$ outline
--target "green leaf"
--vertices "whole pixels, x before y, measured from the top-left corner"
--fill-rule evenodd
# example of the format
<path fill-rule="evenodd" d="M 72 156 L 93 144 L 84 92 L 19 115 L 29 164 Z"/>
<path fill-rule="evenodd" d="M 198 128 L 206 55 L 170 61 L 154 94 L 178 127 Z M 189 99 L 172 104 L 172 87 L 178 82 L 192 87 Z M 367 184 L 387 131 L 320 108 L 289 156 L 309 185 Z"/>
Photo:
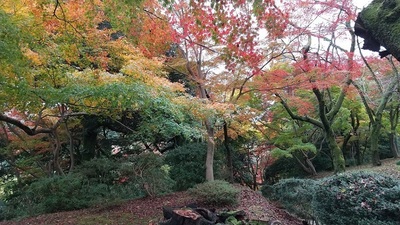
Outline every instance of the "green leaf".
<path fill-rule="evenodd" d="M 291 158 L 293 157 L 291 153 L 289 151 L 283 150 L 279 148 L 274 148 L 271 153 L 272 156 L 276 158 L 287 157 L 287 158 Z"/>

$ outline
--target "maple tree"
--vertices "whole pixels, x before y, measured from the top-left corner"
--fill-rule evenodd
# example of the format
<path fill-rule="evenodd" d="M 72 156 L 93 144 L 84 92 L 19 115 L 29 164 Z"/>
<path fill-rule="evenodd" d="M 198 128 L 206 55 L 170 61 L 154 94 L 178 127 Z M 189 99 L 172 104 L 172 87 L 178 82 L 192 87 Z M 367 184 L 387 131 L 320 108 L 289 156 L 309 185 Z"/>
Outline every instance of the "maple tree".
<path fill-rule="evenodd" d="M 0 32 L 6 39 L 2 51 L 0 64 L 2 68 L 1 87 L 2 105 L 0 116 L 3 125 L 2 137 L 7 142 L 2 154 L 11 164 L 30 175 L 37 177 L 47 174 L 71 172 L 75 164 L 103 155 L 110 155 L 101 147 L 100 136 L 105 139 L 110 138 L 117 133 L 121 144 L 129 138 L 128 145 L 133 143 L 140 148 L 157 149 L 161 151 L 172 144 L 177 136 L 187 139 L 195 138 L 201 133 L 191 108 L 201 111 L 203 107 L 201 102 L 194 101 L 185 96 L 183 85 L 169 81 L 160 58 L 149 58 L 146 51 L 140 48 L 145 44 L 137 44 L 136 37 L 129 37 L 128 28 L 119 26 L 113 17 L 109 17 L 111 9 L 129 5 L 131 10 L 141 8 L 142 1 L 132 1 L 117 3 L 113 1 L 63 1 L 21 1 L 4 1 L 0 6 L 1 19 L 5 25 Z M 137 19 L 133 17 L 123 17 L 128 20 Z M 35 169 L 35 174 L 30 170 Z"/>
<path fill-rule="evenodd" d="M 304 139 L 312 137 L 313 135 L 307 134 L 307 130 L 315 131 L 307 124 L 300 124 L 293 124 L 291 129 L 283 130 L 279 135 L 274 141 L 274 145 L 276 148 L 272 150 L 272 155 L 278 158 L 283 157 L 287 157 L 294 158 L 308 174 L 314 175 L 318 174 L 312 162 L 312 160 L 317 154 L 317 150 L 314 144 Z"/>
<path fill-rule="evenodd" d="M 325 133 L 325 140 L 329 143 L 336 173 L 343 171 L 345 163 L 342 151 L 336 140 L 337 135 L 330 124 L 339 118 L 338 113 L 342 111 L 341 106 L 351 88 L 351 80 L 358 76 L 358 68 L 362 65 L 354 60 L 355 46 L 355 36 L 351 24 L 356 19 L 356 8 L 348 1 L 328 1 L 324 2 L 312 1 L 284 1 L 278 5 L 271 1 L 244 2 L 228 1 L 207 4 L 203 2 L 192 1 L 188 3 L 176 1 L 170 7 L 174 13 L 169 20 L 178 27 L 176 36 L 181 40 L 180 49 L 186 59 L 186 68 L 192 79 L 199 83 L 199 96 L 206 98 L 205 89 L 212 89 L 214 101 L 240 105 L 238 101 L 244 95 L 256 91 L 277 96 L 293 119 L 302 120 L 322 129 Z M 312 92 L 318 101 L 305 102 L 295 95 L 304 89 Z M 341 92 L 335 96 L 331 95 L 331 87 L 341 87 Z M 298 114 L 294 113 L 288 101 L 295 102 Z M 206 125 L 210 136 L 216 135 L 210 125 Z M 347 40 L 350 46 L 340 46 L 340 41 Z M 214 72 L 218 67 L 227 69 L 222 73 Z M 314 114 L 318 120 L 310 117 L 311 109 L 315 109 Z M 347 132 L 344 144 L 348 142 L 350 132 Z M 270 101 L 271 96 L 260 95 Z M 250 26 L 256 21 L 259 26 Z M 257 79 L 258 75 L 262 75 L 264 79 Z M 304 14 L 313 16 L 304 18 Z M 228 127 L 224 127 L 224 131 L 229 131 Z M 210 155 L 213 147 L 209 147 Z M 288 63 L 291 59 L 295 63 Z M 320 108 L 313 108 L 316 104 Z M 212 65 L 208 60 L 212 60 Z"/>
<path fill-rule="evenodd" d="M 200 98 L 208 99 L 214 105 L 220 105 L 230 110 L 240 97 L 248 92 L 247 83 L 265 67 L 274 58 L 283 53 L 272 48 L 266 50 L 261 48 L 268 42 L 264 40 L 266 32 L 271 40 L 281 34 L 285 26 L 285 14 L 278 11 L 273 1 L 225 1 L 215 2 L 193 1 L 188 2 L 182 1 L 166 2 L 170 13 L 169 19 L 175 28 L 180 50 L 186 63 L 185 70 L 198 87 L 197 94 Z M 215 119 L 209 118 L 203 120 L 207 131 L 208 143 L 207 170 L 206 174 L 207 180 L 213 180 L 212 164 L 215 144 Z M 227 143 L 229 130 L 231 134 L 235 133 L 233 129 L 229 129 L 227 120 L 223 121 L 225 144 L 229 155 L 230 149 Z M 219 68 L 225 71 L 221 73 L 215 72 Z M 220 95 L 231 96 L 224 99 L 219 97 Z M 245 129 L 241 128 L 240 133 L 245 133 Z M 227 82 L 225 91 L 223 86 Z M 229 113 L 221 113 L 227 115 L 229 119 Z M 253 25 L 256 21 L 257 26 Z"/>
<path fill-rule="evenodd" d="M 356 17 L 356 8 L 352 6 L 350 1 L 328 1 L 324 2 L 312 1 L 302 1 L 301 5 L 314 7 L 303 9 L 307 12 L 299 10 L 300 15 L 314 15 L 302 21 L 300 26 L 298 17 L 289 22 L 288 35 L 298 35 L 297 43 L 298 55 L 285 57 L 295 60 L 295 64 L 279 63 L 267 74 L 266 80 L 270 81 L 274 78 L 282 82 L 266 82 L 263 89 L 270 90 L 283 88 L 283 91 L 276 91 L 276 95 L 288 112 L 291 118 L 310 123 L 317 127 L 323 128 L 326 140 L 329 144 L 332 152 L 333 161 L 336 173 L 344 170 L 344 159 L 340 150 L 345 151 L 348 144 L 359 146 L 359 138 L 357 130 L 360 126 L 359 110 L 346 104 L 346 100 L 357 101 L 354 97 L 355 91 L 351 85 L 356 86 L 363 103 L 368 105 L 363 92 L 357 85 L 361 73 L 360 67 L 364 65 L 368 68 L 368 61 L 361 62 L 360 58 L 355 58 L 355 32 L 351 26 Z M 368 139 L 371 146 L 369 150 L 373 155 L 373 165 L 379 165 L 378 138 L 384 116 L 385 105 L 389 101 L 397 82 L 392 82 L 384 92 L 382 87 L 376 90 L 382 90 L 378 96 L 383 96 L 378 107 L 365 106 L 372 125 L 368 135 Z M 394 107 L 389 111 L 390 133 L 395 135 L 397 115 L 395 100 L 393 103 Z M 306 102 L 305 98 L 310 96 L 305 94 L 307 90 L 311 90 L 317 101 L 313 100 Z M 341 129 L 335 131 L 334 125 L 343 119 Z M 397 156 L 396 144 L 391 142 L 393 155 Z M 290 9 L 298 6 L 299 2 L 293 2 L 294 5 L 286 4 Z M 341 93 L 334 95 L 334 90 L 341 85 Z M 374 81 L 378 70 L 370 70 Z M 360 149 L 356 150 L 357 160 L 360 164 Z M 311 116 L 314 112 L 321 120 L 315 120 Z M 364 46 L 368 45 L 370 40 L 367 36 L 364 42 Z M 340 45 L 347 39 L 349 44 L 345 47 Z M 356 32 L 359 32 L 357 21 L 355 21 L 356 27 Z M 313 111 L 315 105 L 318 105 L 318 110 Z M 318 45 L 310 45 L 317 40 Z M 395 66 L 392 66 L 392 71 L 396 72 Z M 391 134 L 390 140 L 395 140 Z M 346 110 L 350 110 L 345 117 Z M 324 22 L 319 22 L 320 18 Z M 343 104 L 347 105 L 344 109 Z M 328 23 L 325 21 L 333 21 Z"/>
<path fill-rule="evenodd" d="M 335 139 L 336 135 L 331 125 L 337 116 L 353 78 L 357 76 L 357 69 L 359 65 L 354 58 L 355 46 L 355 36 L 350 24 L 355 19 L 356 11 L 355 7 L 351 5 L 351 1 L 327 1 L 323 2 L 313 1 L 292 1 L 285 4 L 286 10 L 293 11 L 296 7 L 296 13 L 292 13 L 288 21 L 287 35 L 296 37 L 291 44 L 292 54 L 285 57 L 294 61 L 287 66 L 277 66 L 267 73 L 262 84 L 264 90 L 275 91 L 275 95 L 285 108 L 292 119 L 306 122 L 322 129 L 332 155 L 335 172 L 344 172 L 345 164 L 343 154 Z M 316 98 L 311 102 L 305 102 L 303 91 L 310 91 Z M 341 91 L 336 97 L 332 95 L 331 87 L 340 87 Z M 341 47 L 338 38 L 349 41 L 350 47 Z M 295 104 L 290 106 L 291 102 Z"/>

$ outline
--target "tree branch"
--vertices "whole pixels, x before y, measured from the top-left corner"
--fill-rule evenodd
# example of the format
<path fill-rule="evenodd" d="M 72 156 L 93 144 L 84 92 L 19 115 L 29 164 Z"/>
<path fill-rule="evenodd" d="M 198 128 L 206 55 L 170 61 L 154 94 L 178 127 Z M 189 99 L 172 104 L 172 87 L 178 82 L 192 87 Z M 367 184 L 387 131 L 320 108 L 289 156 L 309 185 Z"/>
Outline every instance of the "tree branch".
<path fill-rule="evenodd" d="M 27 135 L 32 136 L 43 133 L 51 134 L 55 130 L 57 129 L 66 118 L 74 116 L 78 116 L 87 115 L 87 113 L 81 112 L 78 113 L 68 113 L 61 117 L 60 118 L 53 126 L 49 128 L 37 127 L 37 125 L 36 124 L 34 128 L 31 128 L 27 125 L 16 119 L 8 116 L 4 114 L 0 114 L 0 121 L 7 122 L 5 123 L 11 124 L 19 128 L 24 131 Z"/>
<path fill-rule="evenodd" d="M 319 121 L 313 118 L 311 118 L 307 116 L 301 116 L 294 114 L 290 108 L 281 96 L 277 93 L 274 94 L 279 98 L 281 103 L 292 119 L 301 121 L 310 123 L 320 128 L 323 128 L 323 124 Z"/>

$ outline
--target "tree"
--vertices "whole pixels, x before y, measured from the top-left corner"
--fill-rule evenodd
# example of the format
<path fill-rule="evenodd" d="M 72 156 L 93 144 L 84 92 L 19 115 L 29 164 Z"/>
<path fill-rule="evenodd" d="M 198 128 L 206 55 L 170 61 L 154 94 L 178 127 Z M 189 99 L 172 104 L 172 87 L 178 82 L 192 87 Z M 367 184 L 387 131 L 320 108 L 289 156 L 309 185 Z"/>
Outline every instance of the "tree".
<path fill-rule="evenodd" d="M 238 1 L 228 1 L 207 3 L 202 1 L 173 1 L 168 5 L 170 9 L 170 20 L 176 28 L 178 41 L 183 57 L 186 61 L 186 70 L 191 78 L 198 84 L 197 96 L 204 99 L 214 102 L 211 96 L 209 87 L 214 88 L 214 84 L 209 82 L 212 78 L 216 76 L 215 71 L 221 68 L 225 67 L 227 72 L 233 74 L 237 73 L 241 80 L 234 83 L 242 86 L 233 86 L 231 94 L 231 103 L 235 101 L 236 96 L 240 96 L 244 94 L 245 84 L 254 76 L 260 73 L 261 69 L 272 60 L 270 58 L 264 59 L 263 53 L 259 47 L 265 43 L 257 39 L 261 30 L 268 31 L 271 37 L 279 36 L 285 25 L 285 15 L 277 11 L 273 1 L 252 1 L 248 2 Z M 206 118 L 204 122 L 207 132 L 208 151 L 206 173 L 207 180 L 213 180 L 213 175 L 212 164 L 215 145 L 215 130 L 213 118 Z M 254 21 L 257 21 L 258 26 L 252 26 Z"/>
<path fill-rule="evenodd" d="M 358 66 L 354 58 L 355 46 L 355 36 L 350 24 L 355 17 L 355 8 L 350 1 L 328 1 L 324 2 L 312 1 L 304 2 L 291 2 L 286 10 L 296 11 L 289 20 L 289 26 L 286 31 L 288 36 L 295 36 L 292 48 L 298 48 L 297 52 L 293 50 L 291 55 L 287 55 L 284 62 L 290 59 L 295 62 L 287 69 L 277 68 L 268 73 L 263 82 L 267 82 L 263 89 L 273 91 L 292 119 L 310 123 L 323 130 L 332 155 L 335 172 L 343 172 L 345 168 L 345 163 L 342 151 L 336 141 L 332 124 L 339 112 L 352 80 L 357 74 Z M 311 90 L 315 98 L 314 103 L 306 102 L 296 96 L 304 90 Z M 340 46 L 338 41 L 339 37 L 350 41 L 348 49 Z M 336 96 L 331 95 L 332 87 L 340 87 L 340 93 Z M 309 115 L 314 104 L 317 106 L 315 114 L 316 118 Z M 295 99 L 296 108 L 289 106 L 289 99 Z M 318 45 L 311 44 L 313 39 L 317 41 Z M 325 22 L 320 22 L 317 18 L 321 18 Z M 328 24 L 325 20 L 329 20 Z"/>
<path fill-rule="evenodd" d="M 316 175 L 317 173 L 316 169 L 311 160 L 317 155 L 317 149 L 313 143 L 307 142 L 307 140 L 302 140 L 309 136 L 306 134 L 306 130 L 310 130 L 310 126 L 300 124 L 298 128 L 294 123 L 293 128 L 293 134 L 287 131 L 286 133 L 282 133 L 275 139 L 274 144 L 276 148 L 272 150 L 272 156 L 277 157 L 275 158 L 286 157 L 295 158 L 298 163 L 300 164 L 304 171 L 311 175 Z"/>
<path fill-rule="evenodd" d="M 367 116 L 364 109 L 362 104 L 357 97 L 358 97 L 353 89 L 352 91 L 345 100 L 343 104 L 342 112 L 335 121 L 333 125 L 336 132 L 343 134 L 342 150 L 345 155 L 346 159 L 346 165 L 351 165 L 354 163 L 358 165 L 361 165 L 364 159 L 362 150 L 363 138 L 369 133 L 364 131 L 368 130 L 368 129 L 366 120 Z"/>
<path fill-rule="evenodd" d="M 390 147 L 394 158 L 399 158 L 400 156 L 400 152 L 398 148 L 398 143 L 397 138 L 398 140 L 397 129 L 397 125 L 399 121 L 399 104 L 398 95 L 396 95 L 389 106 L 390 109 L 389 112 L 390 130 L 389 135 Z M 399 92 L 399 88 L 398 86 L 397 92 Z"/>
<path fill-rule="evenodd" d="M 392 54 L 399 62 L 400 60 L 399 41 L 395 33 L 399 24 L 397 7 L 399 3 L 395 1 L 373 1 L 364 9 L 360 13 L 357 18 L 355 26 L 356 35 L 364 39 L 363 49 L 367 49 L 373 51 L 380 51 L 381 46 L 387 49 L 378 53 L 382 57 Z M 399 154 L 397 148 L 395 130 L 398 118 L 397 115 L 398 108 L 391 106 L 390 115 L 391 129 L 390 134 L 391 148 L 394 156 L 398 158 Z M 378 109 L 383 111 L 391 96 L 398 82 L 395 81 L 384 93 L 382 87 L 378 89 L 383 96 L 383 98 Z M 371 135 L 371 149 L 373 153 L 373 165 L 381 165 L 379 159 L 378 142 L 376 135 L 373 139 Z M 381 112 L 377 112 L 376 116 L 380 116 L 375 121 L 370 119 L 375 125 L 371 131 L 371 133 L 378 134 L 382 126 L 374 123 L 381 123 Z M 397 70 L 393 65 L 393 71 L 397 77 Z M 375 74 L 371 73 L 375 81 L 377 81 Z M 398 103 L 394 102 L 392 103 L 395 105 Z"/>
<path fill-rule="evenodd" d="M 362 84 L 362 79 L 359 81 L 353 81 L 354 86 L 356 87 L 359 93 L 369 118 L 371 127 L 369 140 L 370 142 L 370 150 L 372 154 L 372 161 L 375 166 L 381 165 L 378 146 L 382 125 L 383 118 L 386 107 L 392 98 L 398 87 L 398 73 L 393 61 L 390 60 L 386 65 L 379 62 L 379 66 L 374 69 L 366 59 L 364 58 L 365 63 L 369 73 L 371 76 L 374 83 L 375 90 L 368 94 L 368 85 L 372 85 L 367 83 Z M 395 133 L 395 125 L 396 121 L 395 116 L 396 112 L 392 107 L 390 111 L 391 118 L 390 133 Z M 397 151 L 394 147 L 395 143 L 394 144 L 395 137 L 391 134 L 391 147 L 395 157 L 398 155 Z M 378 98 L 377 102 L 371 102 L 374 93 Z M 392 103 L 396 105 L 396 102 Z"/>
<path fill-rule="evenodd" d="M 93 1 L 88 2 L 72 1 L 22 1 L 3 1 L 0 7 L 0 18 L 5 25 L 0 28 L 0 34 L 6 37 L 0 58 L 0 64 L 2 68 L 1 85 L 1 97 L 0 120 L 3 124 L 2 137 L 6 144 L 1 155 L 18 168 L 22 168 L 15 159 L 31 159 L 23 168 L 27 171 L 33 168 L 44 171 L 47 175 L 60 174 L 72 171 L 75 164 L 100 156 L 111 156 L 111 140 L 116 139 L 141 150 L 162 150 L 169 148 L 170 143 L 178 136 L 188 140 L 199 137 L 200 129 L 193 108 L 200 112 L 204 109 L 203 104 L 184 94 L 184 89 L 181 84 L 168 81 L 162 59 L 145 57 L 133 39 L 119 31 L 126 27 L 119 27 L 108 10 L 133 2 Z M 138 1 L 133 7 L 139 7 L 142 2 Z M 26 145 L 31 139 L 32 135 L 32 144 Z M 129 154 L 135 153 L 125 148 Z M 39 173 L 29 173 L 32 177 Z M 131 16 L 122 18 L 132 20 Z"/>

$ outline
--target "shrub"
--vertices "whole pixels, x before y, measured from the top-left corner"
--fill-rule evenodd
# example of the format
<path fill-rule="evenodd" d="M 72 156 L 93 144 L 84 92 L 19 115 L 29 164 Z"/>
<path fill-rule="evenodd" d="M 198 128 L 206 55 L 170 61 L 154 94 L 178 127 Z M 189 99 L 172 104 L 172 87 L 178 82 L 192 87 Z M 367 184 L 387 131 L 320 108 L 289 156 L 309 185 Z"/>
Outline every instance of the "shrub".
<path fill-rule="evenodd" d="M 6 206 L 3 200 L 0 200 L 0 221 L 4 220 L 6 219 L 5 215 L 6 211 Z"/>
<path fill-rule="evenodd" d="M 400 162 L 399 160 L 396 164 L 396 165 L 400 166 Z"/>
<path fill-rule="evenodd" d="M 206 170 L 205 168 L 206 150 L 206 144 L 202 143 L 192 143 L 177 148 L 170 151 L 166 154 L 165 162 L 171 166 L 170 175 L 171 178 L 176 181 L 175 190 L 181 191 L 186 190 L 192 187 L 197 184 L 201 183 L 205 181 L 204 175 Z"/>
<path fill-rule="evenodd" d="M 92 196 L 82 195 L 82 191 L 83 180 L 81 176 L 73 175 L 69 175 L 67 176 L 56 176 L 48 178 L 42 178 L 30 184 L 25 186 L 6 198 L 6 203 L 7 207 L 5 213 L 7 218 L 14 217 L 20 217 L 45 213 L 49 213 L 64 210 L 70 210 L 83 208 L 89 206 L 87 197 L 91 197 Z"/>
<path fill-rule="evenodd" d="M 315 219 L 314 213 L 312 208 L 312 204 L 313 196 L 318 186 L 318 182 L 313 180 L 307 179 L 297 179 L 291 178 L 282 180 L 278 183 L 272 186 L 263 186 L 262 191 L 263 196 L 270 199 L 270 200 L 277 201 L 283 205 L 288 211 L 304 219 L 311 220 Z"/>
<path fill-rule="evenodd" d="M 133 156 L 128 160 L 130 161 L 123 164 L 120 172 L 122 177 L 126 177 L 132 183 L 141 190 L 143 194 L 151 197 L 164 194 L 171 192 L 174 185 L 175 185 L 175 181 L 170 178 L 169 174 L 169 170 L 168 166 L 164 165 L 164 161 L 163 158 L 153 153 L 143 153 L 137 156 Z"/>
<path fill-rule="evenodd" d="M 217 206 L 234 205 L 238 203 L 238 197 L 239 191 L 229 183 L 225 181 L 219 180 L 214 180 L 216 181 L 211 181 L 196 185 L 194 188 L 189 189 L 189 193 L 192 195 L 200 202 Z"/>
<path fill-rule="evenodd" d="M 119 175 L 118 171 L 120 167 L 120 163 L 116 161 L 105 158 L 97 158 L 89 161 L 85 161 L 80 165 L 75 168 L 74 173 L 80 174 L 84 177 L 91 183 L 100 183 L 110 185 L 112 185 Z"/>
<path fill-rule="evenodd" d="M 11 195 L 7 196 L 3 217 L 8 219 L 18 217 L 22 217 L 36 215 L 46 213 L 51 213 L 60 211 L 75 210 L 101 204 L 112 204 L 123 199 L 142 197 L 141 193 L 134 191 L 127 186 L 117 185 L 110 186 L 105 184 L 97 183 L 90 183 L 82 176 L 78 174 L 71 174 L 64 176 L 56 176 L 48 178 L 42 178 L 18 190 Z"/>
<path fill-rule="evenodd" d="M 281 179 L 283 179 L 293 177 L 305 177 L 303 176 L 307 175 L 296 160 L 293 158 L 283 157 L 278 159 L 277 159 L 273 164 L 265 168 L 264 173 L 264 179 L 267 184 L 271 184 L 271 185 L 276 183 Z"/>
<path fill-rule="evenodd" d="M 383 132 L 380 134 L 378 147 L 379 149 L 379 155 L 380 159 L 384 159 L 391 158 L 394 156 L 390 146 L 391 144 L 388 134 L 389 133 Z"/>
<path fill-rule="evenodd" d="M 280 203 L 290 212 L 304 219 L 317 221 L 321 224 L 337 225 L 348 224 L 370 225 L 381 224 L 394 225 L 400 223 L 400 198 L 400 181 L 382 175 L 371 173 L 346 173 L 316 181 L 307 179 L 285 179 L 274 185 L 270 186 L 264 186 L 262 192 L 265 197 Z"/>
<path fill-rule="evenodd" d="M 331 171 L 333 170 L 333 166 L 332 159 L 328 156 L 330 156 L 330 154 L 329 150 L 326 150 L 324 149 L 319 152 L 318 152 L 316 156 L 312 161 L 317 172 L 318 171 Z M 348 159 L 346 159 L 346 164 L 348 161 Z"/>
<path fill-rule="evenodd" d="M 320 186 L 316 190 L 313 203 L 313 209 L 319 221 L 325 224 L 329 224 L 333 225 L 340 224 L 361 224 L 365 225 L 372 224 L 400 224 L 400 198 L 400 181 L 382 175 L 371 173 L 347 173 L 336 176 L 327 178 L 320 181 Z"/>
<path fill-rule="evenodd" d="M 132 157 L 124 162 L 119 162 L 106 159 L 95 159 L 84 163 L 75 169 L 74 173 L 63 176 L 57 176 L 41 178 L 31 183 L 20 186 L 15 185 L 9 188 L 5 189 L 5 200 L 6 207 L 0 207 L 0 217 L 8 219 L 35 215 L 45 213 L 50 213 L 60 211 L 80 209 L 100 204 L 112 204 L 127 199 L 142 197 L 148 195 L 152 196 L 167 193 L 171 191 L 174 181 L 168 177 L 168 169 L 163 166 L 163 158 L 152 153 L 146 153 Z"/>

